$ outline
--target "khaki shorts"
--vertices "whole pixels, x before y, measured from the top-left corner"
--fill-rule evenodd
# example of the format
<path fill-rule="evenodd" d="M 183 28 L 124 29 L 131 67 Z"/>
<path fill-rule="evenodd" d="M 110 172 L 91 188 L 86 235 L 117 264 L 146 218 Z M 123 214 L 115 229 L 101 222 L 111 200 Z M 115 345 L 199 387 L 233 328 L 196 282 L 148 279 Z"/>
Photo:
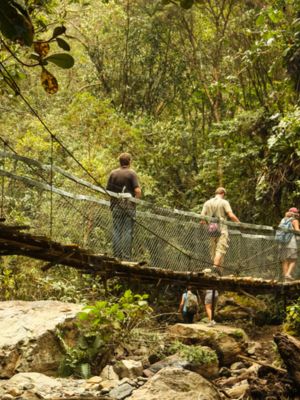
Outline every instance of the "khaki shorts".
<path fill-rule="evenodd" d="M 223 231 L 219 237 L 213 238 L 210 239 L 210 251 L 212 260 L 214 259 L 215 255 L 219 254 L 224 256 L 226 253 L 229 246 L 229 236 L 228 231 Z"/>
<path fill-rule="evenodd" d="M 205 300 L 204 303 L 207 304 L 212 304 L 213 292 L 213 290 L 206 290 L 205 296 Z M 215 290 L 215 299 L 214 297 L 215 302 L 217 301 L 218 297 L 218 292 L 219 291 Z"/>

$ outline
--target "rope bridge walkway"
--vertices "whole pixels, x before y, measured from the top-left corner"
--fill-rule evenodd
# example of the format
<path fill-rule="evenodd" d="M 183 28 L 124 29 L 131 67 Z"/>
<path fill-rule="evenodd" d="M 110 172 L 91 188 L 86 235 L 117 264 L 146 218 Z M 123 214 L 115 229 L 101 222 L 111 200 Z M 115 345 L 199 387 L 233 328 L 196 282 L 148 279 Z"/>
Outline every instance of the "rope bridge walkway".
<path fill-rule="evenodd" d="M 274 291 L 299 290 L 300 281 L 281 283 L 280 249 L 274 238 L 276 230 L 268 226 L 220 221 L 228 228 L 230 243 L 224 262 L 224 277 L 218 278 L 202 272 L 212 265 L 210 253 L 210 240 L 207 225 L 200 224 L 200 214 L 169 209 L 142 200 L 130 199 L 136 206 L 132 255 L 130 262 L 114 259 L 112 252 L 112 218 L 110 208 L 110 197 L 118 196 L 88 182 L 52 164 L 47 165 L 9 151 L 1 151 L 0 156 L 1 164 L 0 173 L 2 180 L 1 216 L 6 218 L 6 223 L 1 225 L 0 246 L 0 255 L 21 254 L 47 261 L 46 269 L 55 264 L 65 264 L 89 272 L 98 273 L 108 277 L 115 275 L 140 277 L 144 280 L 153 281 L 161 279 L 166 281 L 189 282 L 202 287 L 241 289 L 259 292 Z M 15 221 L 23 225 L 30 225 L 31 233 L 24 233 L 20 227 L 14 227 Z"/>

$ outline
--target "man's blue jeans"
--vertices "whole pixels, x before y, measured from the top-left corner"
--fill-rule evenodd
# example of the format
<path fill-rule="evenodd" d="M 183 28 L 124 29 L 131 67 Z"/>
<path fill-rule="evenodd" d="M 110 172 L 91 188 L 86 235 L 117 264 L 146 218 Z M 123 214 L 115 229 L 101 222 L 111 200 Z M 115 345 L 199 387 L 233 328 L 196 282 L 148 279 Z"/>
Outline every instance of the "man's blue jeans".
<path fill-rule="evenodd" d="M 112 210 L 113 226 L 113 255 L 118 258 L 126 260 L 130 260 L 131 258 L 132 247 L 133 233 L 134 220 L 135 214 L 135 209 L 122 208 L 116 205 Z"/>

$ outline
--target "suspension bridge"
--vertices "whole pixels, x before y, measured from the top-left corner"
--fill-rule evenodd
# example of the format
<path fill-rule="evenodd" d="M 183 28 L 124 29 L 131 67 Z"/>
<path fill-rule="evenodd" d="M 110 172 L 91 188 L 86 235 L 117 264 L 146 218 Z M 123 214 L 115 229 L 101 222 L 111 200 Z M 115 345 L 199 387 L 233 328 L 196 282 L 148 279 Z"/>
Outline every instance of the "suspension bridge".
<path fill-rule="evenodd" d="M 61 264 L 75 268 L 83 272 L 101 275 L 105 280 L 115 276 L 126 279 L 137 279 L 158 285 L 162 283 L 190 284 L 202 289 L 210 288 L 222 290 L 245 291 L 255 293 L 297 293 L 300 288 L 300 280 L 289 282 L 282 282 L 279 249 L 274 237 L 276 231 L 270 226 L 222 221 L 228 227 L 230 243 L 224 262 L 224 273 L 222 277 L 217 277 L 204 271 L 212 265 L 209 248 L 210 239 L 206 225 L 200 223 L 201 217 L 197 213 L 175 210 L 141 200 L 131 199 L 135 204 L 134 233 L 131 261 L 114 258 L 112 252 L 112 218 L 110 208 L 110 198 L 119 196 L 72 174 L 52 163 L 44 164 L 32 158 L 21 156 L 4 145 L 4 150 L 0 152 L 1 200 L 1 215 L 3 220 L 0 224 L 0 256 L 21 255 L 45 261 L 41 268 L 45 271 Z"/>

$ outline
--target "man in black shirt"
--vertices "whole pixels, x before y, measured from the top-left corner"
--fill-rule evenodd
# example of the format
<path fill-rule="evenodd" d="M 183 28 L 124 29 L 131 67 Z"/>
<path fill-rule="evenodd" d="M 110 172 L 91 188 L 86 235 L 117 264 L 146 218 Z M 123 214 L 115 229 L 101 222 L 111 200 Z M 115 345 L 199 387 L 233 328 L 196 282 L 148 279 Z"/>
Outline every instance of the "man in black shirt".
<path fill-rule="evenodd" d="M 123 259 L 131 260 L 131 254 L 133 233 L 133 229 L 135 214 L 135 203 L 130 201 L 130 197 L 141 198 L 141 190 L 139 184 L 137 175 L 134 170 L 130 168 L 131 160 L 130 154 L 126 153 L 122 153 L 119 157 L 120 167 L 112 171 L 109 177 L 107 185 L 107 190 L 120 194 L 120 197 L 111 197 L 111 208 L 113 220 L 113 252 L 114 256 Z"/>

